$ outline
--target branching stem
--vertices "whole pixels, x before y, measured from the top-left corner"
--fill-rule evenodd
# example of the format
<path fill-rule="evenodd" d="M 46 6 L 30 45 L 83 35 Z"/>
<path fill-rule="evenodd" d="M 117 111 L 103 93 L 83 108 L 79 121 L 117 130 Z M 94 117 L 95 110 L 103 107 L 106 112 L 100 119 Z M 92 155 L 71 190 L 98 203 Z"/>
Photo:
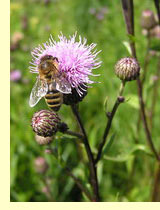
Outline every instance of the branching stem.
<path fill-rule="evenodd" d="M 83 193 L 84 191 L 84 193 L 88 198 L 90 201 L 95 201 L 93 197 L 92 197 L 90 193 L 83 185 L 80 179 L 77 178 L 71 171 L 67 166 L 65 169 L 64 167 L 64 169 L 69 176 L 74 180 L 77 185 L 81 190 Z"/>
<path fill-rule="evenodd" d="M 73 174 L 70 168 L 59 163 L 60 165 L 63 169 L 75 182 L 78 187 L 86 196 L 90 201 L 95 201 L 95 200 L 90 193 L 87 188 L 83 185 L 82 181 Z M 55 154 L 54 156 L 53 151 L 51 147 L 49 145 L 50 154 L 52 154 L 55 158 Z"/>
<path fill-rule="evenodd" d="M 99 199 L 99 191 L 98 186 L 97 173 L 94 159 L 89 143 L 87 135 L 82 122 L 79 114 L 78 109 L 76 105 L 72 105 L 72 107 L 71 105 L 72 111 L 75 116 L 80 128 L 82 133 L 83 133 L 84 137 L 83 139 L 82 139 L 86 150 L 89 162 L 90 171 L 91 183 L 93 189 L 95 200 L 95 201 L 99 201 L 100 197 Z"/>
<path fill-rule="evenodd" d="M 107 140 L 108 135 L 110 130 L 113 118 L 120 104 L 122 103 L 119 97 L 122 96 L 125 85 L 125 83 L 126 82 L 122 81 L 119 92 L 118 96 L 115 102 L 112 110 L 109 116 L 108 115 L 108 120 L 103 136 L 103 138 L 100 144 L 99 145 L 98 152 L 95 162 L 96 163 L 101 159 L 101 155 L 102 155 L 103 148 Z"/>

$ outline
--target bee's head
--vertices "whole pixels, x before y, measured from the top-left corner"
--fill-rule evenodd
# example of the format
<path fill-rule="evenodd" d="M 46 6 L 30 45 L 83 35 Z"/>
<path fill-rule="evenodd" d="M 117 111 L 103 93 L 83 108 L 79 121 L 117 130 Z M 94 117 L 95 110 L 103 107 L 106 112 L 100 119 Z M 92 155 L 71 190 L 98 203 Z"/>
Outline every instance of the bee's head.
<path fill-rule="evenodd" d="M 40 60 L 40 64 L 41 63 L 44 61 L 50 61 L 48 62 L 56 60 L 58 63 L 58 58 L 54 57 L 51 55 L 47 55 L 43 56 Z"/>
<path fill-rule="evenodd" d="M 58 59 L 57 58 L 50 55 L 45 55 L 45 56 L 41 58 L 39 66 L 39 70 L 43 73 L 45 74 L 49 73 L 51 69 L 54 64 L 54 61 L 57 61 L 58 63 Z"/>
<path fill-rule="evenodd" d="M 42 62 L 39 64 L 39 71 L 41 71 L 43 73 L 47 74 L 50 70 L 50 63 L 46 60 Z"/>

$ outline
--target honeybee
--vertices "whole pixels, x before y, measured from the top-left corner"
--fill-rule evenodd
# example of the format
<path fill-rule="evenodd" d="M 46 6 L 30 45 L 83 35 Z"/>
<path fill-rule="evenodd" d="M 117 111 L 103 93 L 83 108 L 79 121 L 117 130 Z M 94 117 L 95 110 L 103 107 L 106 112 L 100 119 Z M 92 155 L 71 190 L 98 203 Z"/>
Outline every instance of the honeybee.
<path fill-rule="evenodd" d="M 42 97 L 45 97 L 46 102 L 49 107 L 54 111 L 58 111 L 63 101 L 63 93 L 67 94 L 71 93 L 71 87 L 70 85 L 65 78 L 65 74 L 60 73 L 58 60 L 57 58 L 50 55 L 45 55 L 47 56 L 42 57 L 38 66 L 39 75 L 38 76 L 35 84 L 31 92 L 29 101 L 29 105 L 32 107 L 36 105 Z"/>

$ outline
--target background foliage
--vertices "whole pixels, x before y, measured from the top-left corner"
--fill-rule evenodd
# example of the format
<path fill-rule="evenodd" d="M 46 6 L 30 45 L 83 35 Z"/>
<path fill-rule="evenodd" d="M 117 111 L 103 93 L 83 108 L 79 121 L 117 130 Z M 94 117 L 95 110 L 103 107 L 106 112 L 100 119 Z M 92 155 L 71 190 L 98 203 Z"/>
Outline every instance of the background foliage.
<path fill-rule="evenodd" d="M 101 67 L 94 72 L 102 75 L 93 79 L 100 81 L 99 85 L 95 83 L 89 91 L 87 96 L 80 105 L 80 112 L 88 134 L 91 146 L 96 153 L 96 148 L 101 137 L 107 120 L 104 111 L 104 101 L 108 96 L 107 109 L 110 110 L 116 97 L 120 82 L 114 74 L 114 66 L 118 59 L 129 55 L 123 43 L 127 39 L 124 21 L 122 13 L 120 1 L 102 0 L 49 0 L 11 0 L 11 48 L 13 35 L 18 32 L 22 32 L 22 37 L 17 48 L 11 50 L 11 70 L 17 69 L 21 71 L 22 77 L 18 82 L 11 81 L 11 193 L 11 201 L 25 202 L 30 201 L 50 201 L 43 189 L 45 185 L 44 179 L 49 181 L 53 201 L 87 201 L 76 186 L 71 178 L 67 176 L 55 158 L 44 153 L 44 147 L 37 144 L 34 138 L 34 134 L 30 125 L 31 119 L 34 112 L 47 107 L 43 99 L 33 108 L 29 108 L 28 101 L 31 89 L 35 82 L 35 75 L 30 73 L 28 68 L 31 58 L 30 51 L 39 44 L 47 41 L 51 33 L 56 41 L 58 34 L 62 31 L 64 35 L 69 36 L 77 31 L 78 35 L 82 35 L 88 39 L 88 43 L 97 43 L 97 49 L 103 51 L 98 55 L 103 62 Z M 142 124 L 137 133 L 137 124 L 139 108 L 137 96 L 137 91 L 136 82 L 131 82 L 127 84 L 124 95 L 129 101 L 121 105 L 114 119 L 110 136 L 115 135 L 114 142 L 106 152 L 104 160 L 99 162 L 98 167 L 98 173 L 100 188 L 100 193 L 103 201 L 149 201 L 151 196 L 155 166 L 155 161 L 151 154 L 146 141 Z M 59 156 L 63 158 L 72 169 L 75 175 L 87 183 L 86 176 L 88 175 L 87 158 L 83 147 L 77 140 L 66 137 L 62 139 L 61 134 L 57 134 L 57 139 L 53 142 L 53 146 L 58 148 Z M 141 65 L 143 66 L 146 48 L 146 39 L 142 34 L 142 30 L 140 26 L 140 17 L 143 10 L 149 8 L 155 12 L 154 3 L 150 0 L 143 1 L 135 0 L 135 20 L 136 42 L 138 57 Z M 153 57 L 149 65 L 149 72 L 145 86 L 145 90 L 144 94 L 147 107 L 150 108 L 153 82 L 151 78 L 156 73 L 157 58 Z M 42 156 L 46 158 L 49 165 L 49 169 L 45 175 L 39 175 L 35 170 L 34 165 L 34 161 L 37 156 Z M 76 130 L 77 126 L 71 113 L 70 107 L 63 105 L 60 111 L 61 118 L 69 125 L 72 130 Z M 160 149 L 159 134 L 159 122 L 160 110 L 157 103 L 152 134 L 156 147 Z"/>

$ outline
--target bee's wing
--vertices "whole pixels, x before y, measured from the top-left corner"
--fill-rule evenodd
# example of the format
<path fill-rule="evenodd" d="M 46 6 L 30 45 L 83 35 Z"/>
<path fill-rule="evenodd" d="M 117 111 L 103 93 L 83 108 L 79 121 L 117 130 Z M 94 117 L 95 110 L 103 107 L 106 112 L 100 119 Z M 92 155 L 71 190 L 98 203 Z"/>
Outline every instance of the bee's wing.
<path fill-rule="evenodd" d="M 67 94 L 71 93 L 71 88 L 70 84 L 63 78 L 61 81 L 58 77 L 55 82 L 55 88 L 62 93 Z"/>
<path fill-rule="evenodd" d="M 38 77 L 34 86 L 31 92 L 29 102 L 30 107 L 32 107 L 36 105 L 39 101 L 41 98 L 45 96 L 48 90 L 48 86 L 47 83 L 44 82 L 42 86 L 42 84 L 39 78 L 40 77 Z"/>

